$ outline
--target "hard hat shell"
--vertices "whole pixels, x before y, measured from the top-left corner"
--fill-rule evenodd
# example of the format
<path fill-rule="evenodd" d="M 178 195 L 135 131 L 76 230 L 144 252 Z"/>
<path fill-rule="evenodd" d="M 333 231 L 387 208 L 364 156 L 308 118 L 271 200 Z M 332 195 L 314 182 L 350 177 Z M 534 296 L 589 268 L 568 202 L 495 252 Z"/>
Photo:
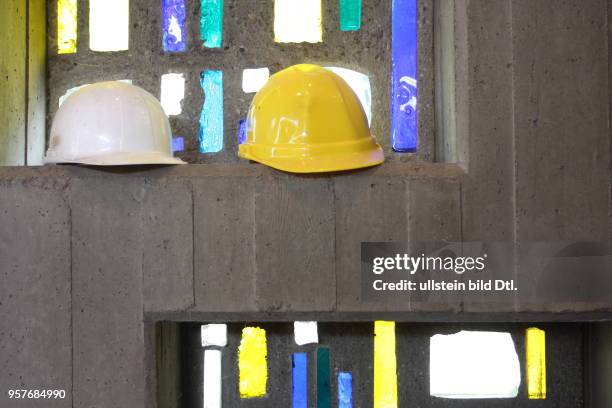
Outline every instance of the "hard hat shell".
<path fill-rule="evenodd" d="M 371 134 L 366 115 L 358 98 L 347 83 L 335 73 L 316 65 L 302 64 L 288 68 L 273 75 L 256 95 L 250 107 L 247 120 L 246 141 L 239 146 L 239 157 L 256 161 L 280 170 L 297 173 L 331 172 L 368 167 L 380 164 L 384 161 L 384 153 Z"/>
<path fill-rule="evenodd" d="M 172 156 L 172 134 L 168 118 L 157 99 L 149 93 L 136 86 L 120 82 L 102 82 L 83 87 L 68 97 L 61 106 L 56 114 L 52 125 L 45 163 L 75 163 L 102 166 L 156 164 L 186 164 L 181 160 Z"/>

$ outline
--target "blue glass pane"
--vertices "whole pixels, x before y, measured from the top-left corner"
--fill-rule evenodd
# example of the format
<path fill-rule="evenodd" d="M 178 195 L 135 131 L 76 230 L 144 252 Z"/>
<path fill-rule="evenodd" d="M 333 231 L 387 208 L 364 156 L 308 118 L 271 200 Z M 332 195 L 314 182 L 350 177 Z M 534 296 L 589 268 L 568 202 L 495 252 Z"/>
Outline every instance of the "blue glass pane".
<path fill-rule="evenodd" d="M 163 49 L 167 52 L 181 52 L 186 50 L 186 39 L 185 22 L 186 16 L 184 0 L 162 0 Z"/>
<path fill-rule="evenodd" d="M 308 376 L 307 367 L 307 353 L 294 353 L 292 361 L 292 408 L 308 408 L 308 391 L 307 380 Z"/>
<path fill-rule="evenodd" d="M 238 145 L 243 144 L 246 140 L 247 136 L 246 127 L 246 119 L 240 119 L 239 123 L 238 134 Z"/>
<path fill-rule="evenodd" d="M 418 13 L 417 0 L 393 0 L 392 7 L 392 78 L 391 101 L 391 112 L 392 148 L 399 152 L 413 152 L 417 149 L 418 141 L 418 118 L 417 112 L 418 90 L 417 84 L 418 72 Z"/>
<path fill-rule="evenodd" d="M 338 372 L 338 408 L 353 408 L 352 383 L 352 374 L 349 372 Z"/>
<path fill-rule="evenodd" d="M 182 137 L 173 137 L 172 140 L 172 151 L 175 152 L 180 152 L 184 151 L 184 138 Z"/>

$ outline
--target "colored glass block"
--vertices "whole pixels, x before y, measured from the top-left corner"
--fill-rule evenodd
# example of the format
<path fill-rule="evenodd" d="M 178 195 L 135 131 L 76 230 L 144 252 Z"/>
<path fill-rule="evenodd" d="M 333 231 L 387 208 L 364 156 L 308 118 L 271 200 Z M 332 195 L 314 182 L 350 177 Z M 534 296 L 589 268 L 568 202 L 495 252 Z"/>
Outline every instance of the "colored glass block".
<path fill-rule="evenodd" d="M 201 326 L 201 339 L 202 347 L 227 347 L 227 324 L 208 324 Z"/>
<path fill-rule="evenodd" d="M 76 53 L 77 49 L 77 0 L 57 0 L 58 36 L 58 54 L 67 54 Z"/>
<path fill-rule="evenodd" d="M 537 328 L 528 328 L 526 331 L 526 363 L 527 391 L 529 399 L 546 399 L 547 388 L 546 385 L 546 347 L 545 332 Z"/>
<path fill-rule="evenodd" d="M 391 107 L 392 148 L 399 152 L 413 152 L 417 149 L 418 141 L 418 113 L 417 109 L 418 95 L 417 79 L 418 75 L 418 15 L 417 0 L 393 0 L 392 7 L 392 74 Z"/>
<path fill-rule="evenodd" d="M 90 49 L 94 51 L 107 52 L 128 50 L 129 46 L 129 0 L 90 0 L 89 17 L 90 43 Z"/>
<path fill-rule="evenodd" d="M 239 123 L 238 132 L 238 144 L 243 144 L 246 140 L 247 136 L 246 127 L 246 119 L 240 119 Z"/>
<path fill-rule="evenodd" d="M 317 351 L 317 408 L 331 408 L 331 376 L 330 355 L 330 351 L 328 347 L 319 347 Z"/>
<path fill-rule="evenodd" d="M 265 85 L 269 78 L 270 72 L 268 68 L 259 68 L 257 69 L 247 69 L 243 70 L 242 81 L 242 86 L 243 92 L 248 93 L 253 93 L 257 92 Z"/>
<path fill-rule="evenodd" d="M 201 84 L 204 94 L 204 102 L 200 118 L 200 127 L 199 140 L 201 153 L 213 153 L 221 151 L 223 147 L 223 133 L 224 129 L 223 122 L 223 73 L 220 71 L 204 71 L 201 75 Z"/>
<path fill-rule="evenodd" d="M 316 43 L 322 42 L 322 7 L 321 0 L 275 0 L 275 11 L 274 24 L 275 42 L 280 43 L 299 43 L 303 42 Z"/>
<path fill-rule="evenodd" d="M 362 5 L 362 0 L 339 0 L 340 14 L 340 27 L 341 31 L 355 31 L 361 29 Z"/>
<path fill-rule="evenodd" d="M 201 39 L 205 47 L 210 48 L 219 48 L 222 46 L 223 36 L 223 10 L 224 4 L 223 0 L 201 0 L 201 14 L 200 19 Z"/>
<path fill-rule="evenodd" d="M 172 151 L 175 152 L 180 152 L 184 151 L 184 138 L 182 137 L 173 137 L 172 142 Z"/>
<path fill-rule="evenodd" d="M 366 75 L 350 69 L 335 67 L 325 67 L 329 70 L 342 77 L 348 84 L 358 97 L 360 101 L 368 119 L 368 123 L 371 127 L 372 117 L 372 94 L 370 81 L 368 76 Z"/>
<path fill-rule="evenodd" d="M 186 50 L 186 40 L 185 21 L 186 19 L 185 0 L 162 0 L 162 19 L 163 41 L 163 50 L 167 52 L 181 52 Z"/>
<path fill-rule="evenodd" d="M 515 398 L 518 394 L 521 379 L 519 358 L 517 354 L 511 334 L 500 332 L 462 331 L 454 334 L 432 336 L 430 340 L 430 395 L 435 397 L 455 399 L 510 398 Z"/>
<path fill-rule="evenodd" d="M 180 115 L 182 112 L 182 106 L 181 104 L 184 98 L 185 90 L 185 78 L 183 74 L 176 73 L 162 74 L 161 81 L 161 94 L 160 101 L 163 108 L 167 115 Z"/>
<path fill-rule="evenodd" d="M 296 344 L 300 346 L 308 344 L 315 344 L 319 342 L 318 335 L 318 326 L 317 322 L 313 321 L 295 321 L 294 324 L 294 340 Z"/>
<path fill-rule="evenodd" d="M 292 408 L 308 408 L 308 386 L 307 381 L 308 377 L 307 366 L 307 353 L 294 353 L 292 359 Z"/>
<path fill-rule="evenodd" d="M 374 408 L 398 408 L 397 387 L 396 356 L 395 322 L 375 321 L 374 339 Z"/>
<path fill-rule="evenodd" d="M 262 397 L 266 395 L 268 373 L 267 364 L 267 343 L 265 330 L 257 327 L 245 327 L 242 331 L 242 337 L 238 352 L 239 382 L 239 392 L 241 398 L 251 398 Z"/>
<path fill-rule="evenodd" d="M 353 388 L 352 379 L 352 374 L 348 372 L 338 372 L 338 408 L 353 408 L 353 403 L 352 386 Z"/>
<path fill-rule="evenodd" d="M 222 353 L 220 350 L 208 349 L 204 353 L 204 371 L 203 394 L 203 408 L 222 408 Z"/>

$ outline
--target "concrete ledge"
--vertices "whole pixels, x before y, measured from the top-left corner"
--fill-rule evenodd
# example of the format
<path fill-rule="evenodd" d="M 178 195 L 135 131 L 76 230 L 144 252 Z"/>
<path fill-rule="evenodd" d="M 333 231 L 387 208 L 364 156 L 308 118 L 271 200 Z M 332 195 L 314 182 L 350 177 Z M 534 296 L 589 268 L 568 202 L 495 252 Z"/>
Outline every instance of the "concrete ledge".
<path fill-rule="evenodd" d="M 14 166 L 0 167 L 0 180 L 17 180 L 41 177 L 63 178 L 82 177 L 107 177 L 111 175 L 153 178 L 208 177 L 254 177 L 286 173 L 279 171 L 257 163 L 243 164 L 196 164 L 177 166 L 148 166 L 100 167 L 65 165 L 37 166 L 24 167 Z M 429 163 L 408 163 L 390 162 L 377 167 L 352 171 L 314 175 L 294 175 L 298 178 L 334 178 L 358 174 L 372 176 L 390 176 L 414 178 L 445 178 L 458 179 L 466 174 L 464 168 L 457 164 Z"/>
<path fill-rule="evenodd" d="M 586 322 L 599 322 L 612 320 L 612 313 L 609 307 L 598 310 L 575 312 L 568 311 L 558 312 L 458 312 L 453 313 L 443 312 L 384 312 L 375 311 L 353 312 L 284 312 L 264 313 L 260 312 L 240 313 L 201 312 L 195 311 L 165 312 L 145 312 L 145 319 L 149 322 L 167 321 L 180 322 L 282 322 L 305 321 L 332 322 L 372 322 L 379 320 L 413 323 L 528 323 L 535 322 L 539 323 Z"/>
<path fill-rule="evenodd" d="M 72 300 L 84 311 L 106 310 L 109 301 L 138 312 L 130 315 L 131 327 L 145 316 L 165 316 L 182 320 L 205 316 L 210 320 L 233 313 L 254 320 L 283 320 L 305 313 L 315 314 L 320 320 L 336 320 L 340 315 L 354 321 L 377 313 L 394 315 L 398 319 L 426 320 L 435 315 L 450 321 L 460 320 L 462 313 L 480 312 L 491 319 L 500 314 L 525 312 L 557 319 L 558 314 L 581 312 L 584 320 L 591 320 L 591 313 L 612 312 L 612 301 L 602 304 L 601 299 L 568 304 L 539 302 L 496 304 L 457 296 L 440 298 L 402 298 L 390 303 L 362 302 L 360 282 L 360 242 L 415 241 L 462 241 L 466 239 L 464 229 L 466 176 L 458 165 L 425 165 L 415 166 L 394 165 L 345 174 L 314 176 L 293 176 L 258 165 L 200 165 L 158 168 L 98 169 L 70 166 L 56 166 L 33 168 L 5 168 L 0 171 L 0 195 L 36 208 L 52 205 L 53 201 L 31 202 L 35 191 L 52 191 L 71 198 L 67 202 L 72 246 L 65 255 L 72 267 Z M 48 233 L 31 233 L 31 245 L 42 245 Z M 6 205 L 6 214 L 18 220 L 19 209 Z M 88 319 L 80 320 L 80 312 L 73 310 L 74 323 L 87 325 Z M 129 335 L 138 343 L 143 335 L 140 328 Z M 496 238 L 470 235 L 470 240 Z M 84 338 L 74 338 L 76 350 Z M 473 216 L 479 213 L 474 206 L 468 212 Z M 6 231 L 6 241 L 15 232 Z M 545 239 L 559 239 L 553 233 Z M 595 284 L 606 287 L 604 279 Z M 22 226 L 12 221 L 18 231 Z"/>

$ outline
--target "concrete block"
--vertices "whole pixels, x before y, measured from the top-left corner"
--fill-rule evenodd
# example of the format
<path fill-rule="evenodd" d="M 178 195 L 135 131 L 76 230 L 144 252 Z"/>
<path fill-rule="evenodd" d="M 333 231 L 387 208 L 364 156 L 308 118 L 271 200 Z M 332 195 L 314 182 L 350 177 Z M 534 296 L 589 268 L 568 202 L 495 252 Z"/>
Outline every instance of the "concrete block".
<path fill-rule="evenodd" d="M 275 174 L 275 175 L 258 179 L 255 197 L 255 212 L 256 284 L 258 309 L 264 311 L 332 311 L 336 304 L 336 282 L 334 264 L 334 241 L 335 237 L 333 189 L 328 178 L 297 177 L 293 175 Z"/>
<path fill-rule="evenodd" d="M 143 259 L 144 308 L 145 312 L 175 311 L 189 309 L 194 303 L 193 276 L 193 203 L 190 184 L 182 179 L 154 179 L 147 191 L 143 205 L 142 221 L 144 250 Z"/>
<path fill-rule="evenodd" d="M 195 275 L 194 280 L 196 305 L 194 310 L 216 312 L 255 311 L 255 245 L 253 241 L 254 233 L 254 190 L 253 181 L 246 177 L 207 177 L 193 181 L 194 197 L 194 255 Z"/>
<path fill-rule="evenodd" d="M 516 147 L 516 240 L 521 241 L 548 241 L 547 247 L 564 247 L 562 240 L 608 241 L 612 235 L 612 224 L 610 220 L 610 170 L 609 91 L 604 85 L 609 78 L 607 11 L 607 2 L 603 0 L 587 1 L 555 1 L 546 3 L 518 1 L 513 5 L 514 47 L 514 76 Z M 515 277 L 519 283 L 521 300 L 517 305 L 517 311 L 578 311 L 605 307 L 612 285 L 609 273 L 589 268 L 574 274 L 562 273 L 551 266 L 534 267 L 524 262 L 521 254 Z M 531 47 L 521 47 L 527 40 Z"/>
<path fill-rule="evenodd" d="M 513 193 L 514 158 L 513 137 L 513 106 L 512 59 L 513 55 L 511 21 L 511 2 L 483 0 L 473 0 L 467 6 L 468 77 L 468 100 L 460 102 L 468 104 L 467 109 L 463 114 L 469 118 L 468 129 L 469 156 L 468 161 L 468 175 L 462 185 L 463 240 L 513 240 L 514 218 L 512 201 Z"/>
<path fill-rule="evenodd" d="M 408 229 L 410 242 L 461 242 L 461 187 L 458 182 L 449 180 L 414 180 L 408 182 L 408 202 L 409 210 Z M 414 311 L 435 312 L 457 312 L 461 310 L 464 294 L 460 292 L 439 292 L 433 293 L 417 292 L 411 295 L 410 304 L 410 310 Z M 441 276 L 432 276 L 432 273 L 425 272 L 413 275 L 412 280 L 418 282 L 423 282 L 433 278 L 437 279 Z M 455 280 L 464 281 L 464 276 L 451 273 L 444 276 L 445 280 L 451 282 Z"/>
<path fill-rule="evenodd" d="M 144 406 L 146 400 L 142 287 L 143 237 L 141 230 L 142 201 L 145 195 L 145 186 L 142 179 L 134 178 L 124 175 L 85 178 L 73 180 L 70 192 L 70 204 L 72 212 L 72 278 L 74 385 L 74 407 Z"/>
<path fill-rule="evenodd" d="M 65 408 L 72 407 L 72 388 L 70 270 L 70 211 L 63 192 L 66 183 L 66 179 L 46 180 L 31 179 L 26 182 L 22 180 L 0 182 L 0 279 L 0 361 L 3 368 L 0 373 L 0 406 L 38 407 L 43 406 Z M 10 389 L 50 389 L 65 390 L 66 399 L 45 400 L 44 405 L 38 400 L 10 400 L 7 394 Z"/>
<path fill-rule="evenodd" d="M 436 125 L 435 116 L 435 78 L 436 72 L 434 62 L 434 16 L 436 11 L 435 0 L 419 0 L 418 5 L 419 25 L 418 48 L 418 80 L 419 88 L 418 95 L 419 99 L 418 110 L 418 127 L 419 145 L 416 153 L 421 161 L 434 161 L 435 151 L 437 142 L 434 138 Z M 404 161 L 408 159 L 407 154 L 397 154 L 400 161 Z M 380 110 L 385 109 L 388 105 L 386 103 L 379 107 Z"/>
<path fill-rule="evenodd" d="M 410 214 L 409 221 L 409 236 L 411 241 L 461 241 L 461 186 L 459 182 L 450 180 L 444 180 L 429 179 L 408 181 L 409 210 Z"/>
<path fill-rule="evenodd" d="M 538 2 L 520 0 L 513 3 L 514 49 L 514 78 L 516 146 L 516 226 L 518 240 L 609 240 L 612 235 L 612 224 L 610 220 L 610 145 L 609 122 L 609 90 L 601 84 L 608 84 L 608 55 L 607 0 Z M 519 46 L 527 42 L 531 43 L 529 47 Z"/>
<path fill-rule="evenodd" d="M 378 177 L 355 174 L 334 178 L 335 195 L 336 249 L 336 270 L 338 305 L 337 310 L 341 312 L 356 311 L 379 311 L 396 309 L 403 310 L 409 309 L 409 300 L 404 300 L 400 305 L 378 304 L 367 304 L 361 300 L 361 242 L 407 242 L 409 238 L 408 221 L 408 193 L 406 181 L 402 178 Z"/>
<path fill-rule="evenodd" d="M 164 321 L 156 324 L 156 363 L 157 371 L 155 374 L 157 388 L 155 393 L 157 402 L 159 407 L 174 407 L 179 405 L 179 401 L 182 397 L 181 380 L 182 343 L 185 343 L 181 336 L 181 324 L 176 322 L 168 321 Z M 199 356 L 201 356 L 201 344 Z"/>
<path fill-rule="evenodd" d="M 158 376 L 158 360 L 159 356 L 157 353 L 158 332 L 156 323 L 149 322 L 145 322 L 144 327 L 144 344 L 145 366 L 144 370 L 145 388 L 145 399 L 144 406 L 148 408 L 158 408 L 161 404 L 158 405 L 158 391 L 159 387 Z"/>
<path fill-rule="evenodd" d="M 0 94 L 0 98 L 3 107 L 0 111 L 0 165 L 5 166 L 17 166 L 25 164 L 27 144 L 28 102 L 26 98 L 28 94 L 24 91 L 28 86 L 28 71 L 27 67 L 28 55 L 28 33 L 27 24 L 28 16 L 26 4 L 23 0 L 12 0 L 3 4 L 6 8 L 0 17 L 0 36 L 8 42 L 22 45 L 17 47 L 0 50 L 0 74 L 3 78 L 4 85 Z"/>
<path fill-rule="evenodd" d="M 607 379 L 612 371 L 612 323 L 608 322 L 598 322 L 590 325 L 589 329 L 590 346 L 588 354 L 591 364 L 585 368 L 585 374 L 591 379 L 591 400 L 594 407 L 604 407 L 612 405 L 612 389 L 609 385 Z"/>

